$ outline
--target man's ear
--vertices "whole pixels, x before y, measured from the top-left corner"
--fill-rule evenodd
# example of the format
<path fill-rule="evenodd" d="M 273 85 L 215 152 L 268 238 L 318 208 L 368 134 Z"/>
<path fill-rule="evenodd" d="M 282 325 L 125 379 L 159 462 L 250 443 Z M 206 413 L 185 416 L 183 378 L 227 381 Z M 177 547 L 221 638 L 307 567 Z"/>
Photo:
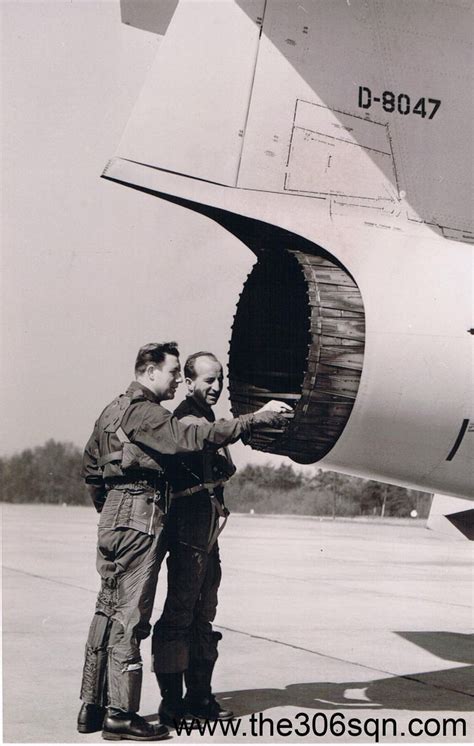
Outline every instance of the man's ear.
<path fill-rule="evenodd" d="M 185 377 L 185 383 L 190 394 L 193 394 L 194 390 L 194 384 L 195 384 L 194 380 L 188 377 Z"/>

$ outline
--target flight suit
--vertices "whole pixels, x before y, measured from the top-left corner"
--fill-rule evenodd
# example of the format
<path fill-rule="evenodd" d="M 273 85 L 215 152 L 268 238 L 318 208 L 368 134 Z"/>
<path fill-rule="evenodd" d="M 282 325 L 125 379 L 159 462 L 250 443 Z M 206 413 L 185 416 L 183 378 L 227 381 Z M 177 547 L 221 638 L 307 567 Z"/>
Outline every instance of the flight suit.
<path fill-rule="evenodd" d="M 134 381 L 125 393 L 106 407 L 97 421 L 84 453 L 83 473 L 96 508 L 101 513 L 98 531 L 97 568 L 101 578 L 101 586 L 87 641 L 80 699 L 85 703 L 106 706 L 127 712 L 138 712 L 142 678 L 142 661 L 138 645 L 150 632 L 150 621 L 159 569 L 166 548 L 161 536 L 167 504 L 167 466 L 170 456 L 198 451 L 210 444 L 219 447 L 249 435 L 253 415 L 245 415 L 236 419 L 198 425 L 181 423 L 163 407 L 149 389 Z"/>
<path fill-rule="evenodd" d="M 216 613 L 221 571 L 217 534 L 219 515 L 224 513 L 223 484 L 235 471 L 229 455 L 218 452 L 213 448 L 198 454 L 191 454 L 174 459 L 173 492 L 165 534 L 169 545 L 168 570 L 168 592 L 162 616 L 154 627 L 152 644 L 154 669 L 159 679 L 161 674 L 184 672 L 188 690 L 205 689 L 210 691 L 210 675 L 218 655 L 216 646 L 222 635 L 211 627 Z M 214 421 L 214 415 L 211 408 L 190 396 L 178 406 L 174 414 L 184 422 Z M 202 488 L 205 482 L 213 483 L 214 502 L 210 498 L 209 491 Z"/>

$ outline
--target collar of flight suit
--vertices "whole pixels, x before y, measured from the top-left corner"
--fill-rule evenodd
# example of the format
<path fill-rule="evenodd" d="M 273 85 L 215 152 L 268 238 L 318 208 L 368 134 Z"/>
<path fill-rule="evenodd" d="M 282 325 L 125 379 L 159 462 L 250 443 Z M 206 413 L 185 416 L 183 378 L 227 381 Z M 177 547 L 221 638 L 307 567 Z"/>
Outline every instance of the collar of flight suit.
<path fill-rule="evenodd" d="M 152 391 L 145 386 L 138 382 L 139 381 L 133 380 L 127 389 L 126 395 L 131 397 L 132 400 L 144 399 L 158 404 L 162 403 L 160 401 Z"/>
<path fill-rule="evenodd" d="M 204 402 L 199 402 L 196 398 L 189 394 L 183 402 L 176 408 L 175 413 L 177 413 L 180 418 L 187 415 L 193 415 L 200 418 L 204 417 L 208 422 L 215 422 L 215 415 L 211 407 Z M 179 408 L 180 412 L 176 412 Z M 184 409 L 185 414 L 182 413 Z"/>

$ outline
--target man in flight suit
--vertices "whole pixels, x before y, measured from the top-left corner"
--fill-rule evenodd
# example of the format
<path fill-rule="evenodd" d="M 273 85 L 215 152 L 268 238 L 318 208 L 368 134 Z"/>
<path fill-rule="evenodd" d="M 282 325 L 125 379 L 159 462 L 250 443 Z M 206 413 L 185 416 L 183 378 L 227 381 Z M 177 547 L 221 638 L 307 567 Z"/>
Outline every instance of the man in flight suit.
<path fill-rule="evenodd" d="M 204 450 L 209 444 L 219 447 L 249 436 L 252 427 L 281 426 L 282 418 L 278 413 L 285 405 L 275 402 L 265 410 L 218 423 L 181 424 L 160 402 L 172 399 L 182 378 L 176 342 L 148 344 L 139 350 L 135 366 L 135 377 L 125 394 L 116 398 L 99 416 L 85 450 L 83 464 L 84 477 L 97 510 L 101 513 L 98 532 L 97 568 L 101 577 L 101 587 L 87 641 L 81 692 L 83 703 L 78 718 L 78 732 L 89 733 L 102 729 L 104 739 L 158 740 L 167 736 L 167 727 L 150 724 L 138 715 L 142 677 L 142 661 L 139 648 L 140 641 L 148 636 L 158 573 L 165 549 L 161 534 L 167 503 L 166 465 L 171 456 Z"/>
<path fill-rule="evenodd" d="M 223 484 L 235 471 L 227 449 L 217 449 L 209 446 L 201 452 L 176 457 L 172 497 L 166 529 L 169 550 L 168 565 L 168 592 L 162 616 L 154 627 L 152 644 L 154 668 L 162 696 L 159 712 L 162 724 L 172 725 L 185 716 L 211 720 L 232 718 L 234 713 L 222 709 L 212 693 L 211 678 L 217 656 L 217 643 L 222 635 L 212 628 L 217 606 L 217 595 L 221 577 L 221 571 L 217 539 L 220 518 L 226 518 L 227 511 L 224 505 Z M 184 368 L 185 381 L 189 392 L 186 398 L 173 413 L 184 423 L 214 422 L 215 418 L 212 408 L 217 402 L 222 391 L 223 381 L 223 368 L 213 353 L 198 352 L 187 358 Z M 183 702 L 183 674 L 187 691 Z"/>

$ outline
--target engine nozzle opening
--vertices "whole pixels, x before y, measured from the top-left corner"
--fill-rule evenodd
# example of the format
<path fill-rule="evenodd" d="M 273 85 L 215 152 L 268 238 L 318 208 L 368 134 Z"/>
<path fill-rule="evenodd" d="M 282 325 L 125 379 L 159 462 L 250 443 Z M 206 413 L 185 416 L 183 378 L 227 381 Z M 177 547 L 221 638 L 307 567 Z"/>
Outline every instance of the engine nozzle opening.
<path fill-rule="evenodd" d="M 280 432 L 270 429 L 254 430 L 250 444 L 258 450 L 285 455 L 300 463 L 312 463 L 320 459 L 333 447 L 347 423 L 356 397 L 362 370 L 365 333 L 364 309 L 360 292 L 350 274 L 337 263 L 321 255 L 289 250 L 263 252 L 247 279 L 237 307 L 230 347 L 229 372 L 229 388 L 232 410 L 236 415 L 254 411 L 271 399 L 279 399 L 293 405 L 295 414 L 288 428 Z"/>

